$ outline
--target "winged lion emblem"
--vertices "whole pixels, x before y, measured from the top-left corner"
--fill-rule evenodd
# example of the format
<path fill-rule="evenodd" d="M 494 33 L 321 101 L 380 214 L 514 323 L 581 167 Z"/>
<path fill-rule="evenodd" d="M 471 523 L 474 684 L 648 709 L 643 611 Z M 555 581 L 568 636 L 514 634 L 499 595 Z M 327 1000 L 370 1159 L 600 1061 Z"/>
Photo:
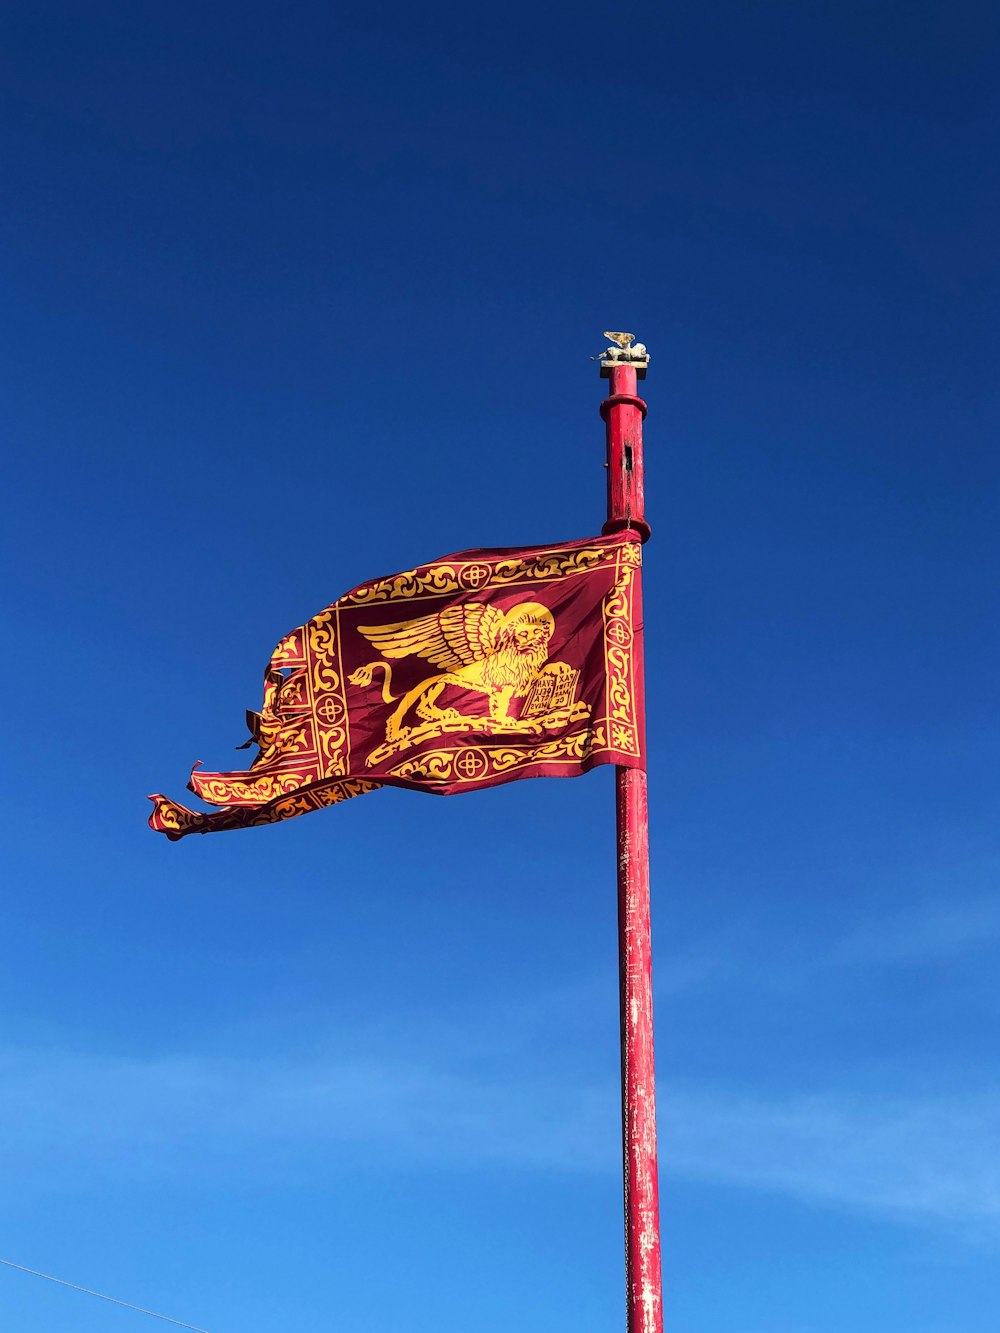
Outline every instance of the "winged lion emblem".
<path fill-rule="evenodd" d="M 555 623 L 551 610 L 539 603 L 525 600 L 505 612 L 488 603 L 467 603 L 404 622 L 375 626 L 358 626 L 360 633 L 380 651 L 382 658 L 395 660 L 415 656 L 423 658 L 438 670 L 402 695 L 393 695 L 391 661 L 375 660 L 354 671 L 348 679 L 356 686 L 370 686 L 378 669 L 383 670 L 382 701 L 397 705 L 386 723 L 386 741 L 390 744 L 406 739 L 405 721 L 412 715 L 427 725 L 465 718 L 483 723 L 484 718 L 471 719 L 454 707 L 441 707 L 437 700 L 450 685 L 487 696 L 489 719 L 499 728 L 519 728 L 519 724 L 509 710 L 514 699 L 526 695 L 545 666 Z"/>

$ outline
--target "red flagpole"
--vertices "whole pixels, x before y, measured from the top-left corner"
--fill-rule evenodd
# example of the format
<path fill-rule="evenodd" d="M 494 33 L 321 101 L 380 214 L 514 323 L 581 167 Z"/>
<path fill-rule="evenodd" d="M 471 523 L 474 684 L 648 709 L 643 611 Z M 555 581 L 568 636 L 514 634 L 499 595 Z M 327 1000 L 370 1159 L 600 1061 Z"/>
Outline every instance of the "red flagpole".
<path fill-rule="evenodd" d="M 662 1294 L 657 1166 L 649 877 L 647 784 L 645 771 L 621 767 L 616 768 L 616 793 L 623 1151 L 627 1333 L 662 1333 Z M 642 424 L 647 406 L 637 395 L 637 380 L 645 377 L 648 358 L 642 345 L 631 346 L 632 335 L 610 335 L 619 346 L 610 348 L 601 364 L 601 376 L 609 381 L 607 397 L 600 407 L 607 428 L 608 516 L 604 532 L 633 529 L 644 543 L 651 532 L 644 516 Z M 634 604 L 638 633 L 642 626 L 641 570 L 637 570 Z M 644 700 L 639 680 L 640 725 L 644 727 Z M 641 674 L 643 658 L 641 650 L 637 657 Z"/>

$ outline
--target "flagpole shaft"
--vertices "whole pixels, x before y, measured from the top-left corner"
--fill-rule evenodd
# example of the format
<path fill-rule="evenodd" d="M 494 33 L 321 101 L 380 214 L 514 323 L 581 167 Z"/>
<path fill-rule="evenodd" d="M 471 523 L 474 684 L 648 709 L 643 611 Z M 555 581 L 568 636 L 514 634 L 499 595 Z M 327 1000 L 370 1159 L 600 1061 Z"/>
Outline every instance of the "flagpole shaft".
<path fill-rule="evenodd" d="M 627 1333 L 662 1333 L 662 1291 L 657 1164 L 650 915 L 647 778 L 642 769 L 616 768 L 616 802 L 624 1199 Z M 642 424 L 647 409 L 637 394 L 637 366 L 604 363 L 601 374 L 609 380 L 608 396 L 600 406 L 607 433 L 608 517 L 604 532 L 632 529 L 644 542 L 650 533 L 644 514 Z M 634 602 L 636 626 L 642 627 L 641 569 L 637 569 Z M 640 644 L 638 689 L 641 724 L 644 728 L 644 699 L 642 691 L 642 653 Z"/>

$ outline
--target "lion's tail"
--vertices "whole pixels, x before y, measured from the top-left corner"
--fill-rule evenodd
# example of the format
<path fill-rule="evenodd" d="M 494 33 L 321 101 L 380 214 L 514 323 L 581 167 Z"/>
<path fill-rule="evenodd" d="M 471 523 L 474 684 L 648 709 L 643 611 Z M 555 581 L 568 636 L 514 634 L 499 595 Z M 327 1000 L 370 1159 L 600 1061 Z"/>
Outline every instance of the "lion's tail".
<path fill-rule="evenodd" d="M 396 701 L 399 696 L 394 696 L 390 693 L 391 683 L 391 664 L 381 660 L 375 660 L 355 670 L 349 677 L 350 683 L 360 686 L 370 686 L 373 682 L 375 670 L 382 668 L 384 672 L 384 678 L 381 692 L 384 703 L 389 704 Z"/>

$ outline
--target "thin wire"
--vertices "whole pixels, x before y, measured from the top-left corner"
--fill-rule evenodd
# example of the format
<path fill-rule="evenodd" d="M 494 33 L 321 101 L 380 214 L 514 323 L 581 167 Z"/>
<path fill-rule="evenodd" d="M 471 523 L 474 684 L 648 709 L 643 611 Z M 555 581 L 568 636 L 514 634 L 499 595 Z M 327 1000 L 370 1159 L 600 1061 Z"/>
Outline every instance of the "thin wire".
<path fill-rule="evenodd" d="M 207 1331 L 189 1324 L 115 1298 L 26 1267 L 5 1259 L 0 1258 L 0 1263 L 16 1270 L 40 1277 L 79 1292 L 97 1297 L 123 1307 L 161 1320 L 168 1323 L 190 1330 L 194 1333 L 207 1333 Z"/>

